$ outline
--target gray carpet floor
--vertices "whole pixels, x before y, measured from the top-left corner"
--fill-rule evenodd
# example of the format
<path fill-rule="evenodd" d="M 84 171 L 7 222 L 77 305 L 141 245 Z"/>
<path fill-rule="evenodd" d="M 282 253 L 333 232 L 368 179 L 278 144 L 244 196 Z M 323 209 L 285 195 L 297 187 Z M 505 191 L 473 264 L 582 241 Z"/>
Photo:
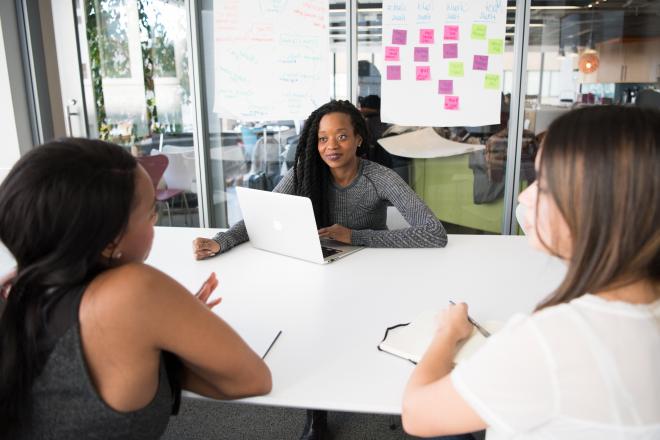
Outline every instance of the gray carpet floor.
<path fill-rule="evenodd" d="M 219 440 L 223 439 L 250 440 L 297 440 L 302 432 L 305 420 L 305 411 L 300 409 L 290 409 L 184 398 L 178 416 L 171 418 L 163 440 L 187 439 L 194 440 Z M 330 412 L 328 418 L 328 427 L 332 440 L 370 440 L 411 439 L 415 438 L 404 433 L 401 427 L 400 417 L 339 412 Z"/>

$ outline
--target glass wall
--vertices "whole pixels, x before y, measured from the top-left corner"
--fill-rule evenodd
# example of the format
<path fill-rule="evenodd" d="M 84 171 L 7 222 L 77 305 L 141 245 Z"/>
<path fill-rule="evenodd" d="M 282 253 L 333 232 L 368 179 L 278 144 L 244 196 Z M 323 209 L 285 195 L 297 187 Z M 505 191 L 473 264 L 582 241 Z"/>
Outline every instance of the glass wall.
<path fill-rule="evenodd" d="M 205 87 L 207 123 L 209 128 L 209 138 L 206 142 L 209 149 L 210 164 L 209 169 L 212 191 L 212 227 L 228 227 L 242 219 L 235 192 L 236 186 L 247 186 L 261 189 L 272 190 L 293 163 L 302 120 L 271 120 L 245 121 L 238 119 L 221 118 L 215 111 L 215 88 L 216 84 L 214 18 L 215 1 L 202 0 L 200 18 L 201 22 L 200 37 L 203 62 L 203 76 Z M 346 15 L 346 3 L 330 0 L 329 5 L 329 80 L 326 99 L 349 99 Z"/>
<path fill-rule="evenodd" d="M 392 155 L 376 142 L 372 147 L 371 154 L 372 159 L 392 168 L 400 174 L 443 222 L 450 233 L 500 234 L 502 229 L 507 151 L 510 101 L 511 97 L 514 59 L 513 52 L 513 32 L 516 2 L 509 0 L 507 11 L 507 30 L 504 48 L 504 75 L 500 124 L 472 127 L 432 127 L 436 134 L 451 141 L 474 145 L 474 152 L 443 157 L 421 159 Z M 359 0 L 358 5 L 358 101 L 376 140 L 428 128 L 395 125 L 380 120 L 381 75 L 386 67 L 382 50 L 383 5 L 381 1 Z M 529 154 L 525 161 L 533 161 L 536 139 L 526 139 Z M 532 174 L 525 177 L 533 181 Z"/>
<path fill-rule="evenodd" d="M 551 122 L 560 115 L 576 107 L 608 104 L 639 105 L 660 108 L 660 2 L 645 2 L 604 0 L 542 1 L 532 0 L 531 8 L 530 40 L 527 67 L 529 73 L 524 118 L 525 133 L 527 137 L 541 138 Z M 522 176 L 532 172 L 524 162 L 521 171 L 521 185 L 525 184 Z"/>
<path fill-rule="evenodd" d="M 195 160 L 193 149 L 193 109 L 190 90 L 189 63 L 185 0 L 77 0 L 76 13 L 88 128 L 88 135 L 113 142 L 126 147 L 139 159 L 161 155 L 167 158 L 165 169 L 160 171 L 160 176 L 154 176 L 161 213 L 159 222 L 164 225 L 193 226 L 199 225 Z"/>
<path fill-rule="evenodd" d="M 193 133 L 196 129 L 193 109 L 191 55 L 188 51 L 186 0 L 75 0 L 89 135 L 119 143 L 137 156 L 166 155 L 169 163 L 158 189 L 179 192 L 164 203 L 161 224 L 199 225 Z M 525 67 L 523 134 L 516 142 L 521 153 L 518 191 L 534 180 L 533 162 L 543 133 L 553 119 L 574 106 L 619 103 L 630 105 L 655 105 L 660 74 L 660 3 L 611 0 L 532 0 L 526 61 Z M 436 134 L 450 141 L 473 145 L 475 150 L 466 154 L 422 159 L 393 155 L 376 142 L 370 146 L 369 158 L 394 168 L 414 189 L 453 233 L 498 233 L 503 231 L 505 180 L 508 157 L 511 98 L 514 94 L 516 58 L 513 52 L 516 0 L 507 1 L 507 29 L 503 51 L 504 67 L 499 124 L 475 127 L 431 126 Z M 209 156 L 207 177 L 210 181 L 210 226 L 227 227 L 242 218 L 235 199 L 235 186 L 242 185 L 272 189 L 292 164 L 302 121 L 295 120 L 248 120 L 221 118 L 215 111 L 215 45 L 214 0 L 192 2 L 198 8 L 199 28 L 191 30 L 200 40 L 204 108 L 200 110 L 209 133 L 203 144 Z M 394 125 L 379 118 L 382 75 L 386 66 L 383 54 L 383 1 L 357 0 L 356 35 L 351 33 L 346 2 L 329 0 L 329 77 L 326 98 L 351 99 L 351 90 L 357 90 L 359 104 L 376 139 L 427 128 Z M 357 40 L 357 63 L 352 76 L 349 49 L 352 37 Z"/>
<path fill-rule="evenodd" d="M 647 99 L 653 100 L 660 76 L 660 2 L 608 1 L 540 1 L 532 0 L 532 8 L 528 62 L 529 78 L 527 92 L 525 121 L 528 129 L 541 135 L 556 116 L 575 106 L 607 104 L 644 105 Z"/>

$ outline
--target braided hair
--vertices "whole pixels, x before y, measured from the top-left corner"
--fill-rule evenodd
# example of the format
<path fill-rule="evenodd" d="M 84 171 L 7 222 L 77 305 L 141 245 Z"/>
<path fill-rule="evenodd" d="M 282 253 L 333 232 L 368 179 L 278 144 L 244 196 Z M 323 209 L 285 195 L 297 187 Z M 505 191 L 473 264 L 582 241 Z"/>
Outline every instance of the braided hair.
<path fill-rule="evenodd" d="M 370 137 L 365 120 L 360 112 L 349 100 L 331 100 L 311 113 L 304 125 L 296 152 L 294 163 L 294 190 L 296 195 L 307 197 L 311 199 L 318 228 L 330 226 L 328 200 L 328 190 L 330 182 L 330 169 L 322 159 L 318 151 L 318 134 L 320 122 L 323 116 L 332 113 L 343 113 L 350 117 L 354 132 L 363 139 L 361 146 L 357 148 L 356 156 L 362 156 L 366 147 L 370 142 Z"/>

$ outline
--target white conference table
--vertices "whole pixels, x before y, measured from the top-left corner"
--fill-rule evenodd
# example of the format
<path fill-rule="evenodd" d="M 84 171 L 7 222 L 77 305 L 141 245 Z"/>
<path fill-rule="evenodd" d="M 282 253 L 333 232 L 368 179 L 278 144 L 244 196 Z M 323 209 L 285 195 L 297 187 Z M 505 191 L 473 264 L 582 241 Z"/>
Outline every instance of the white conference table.
<path fill-rule="evenodd" d="M 212 270 L 219 276 L 219 286 L 215 295 L 224 297 L 216 312 L 237 329 L 248 342 L 268 336 L 271 340 L 277 330 L 284 331 L 266 358 L 273 376 L 273 389 L 269 395 L 242 400 L 247 403 L 290 407 L 387 414 L 400 414 L 402 392 L 413 367 L 411 363 L 376 350 L 388 326 L 409 321 L 426 309 L 438 310 L 447 305 L 449 299 L 468 302 L 472 316 L 477 320 L 505 320 L 516 312 L 530 312 L 538 302 L 558 285 L 566 270 L 558 260 L 529 248 L 525 237 L 450 235 L 448 247 L 441 249 L 366 249 L 328 265 L 318 265 L 254 249 L 248 242 L 226 253 L 204 261 L 194 261 L 192 254 L 192 240 L 198 236 L 210 237 L 219 230 L 211 229 L 156 227 L 155 241 L 148 263 L 167 273 L 192 291 L 196 291 Z"/>

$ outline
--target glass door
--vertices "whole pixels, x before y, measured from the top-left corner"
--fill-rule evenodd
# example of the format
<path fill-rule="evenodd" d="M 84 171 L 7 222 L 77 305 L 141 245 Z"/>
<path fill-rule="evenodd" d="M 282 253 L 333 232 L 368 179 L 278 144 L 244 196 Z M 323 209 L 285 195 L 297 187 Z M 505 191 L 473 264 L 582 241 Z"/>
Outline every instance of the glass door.
<path fill-rule="evenodd" d="M 149 161 L 151 156 L 164 155 L 167 159 L 167 165 L 161 177 L 154 176 L 161 213 L 158 224 L 176 226 L 199 226 L 195 154 L 193 142 L 193 111 L 189 73 L 188 33 L 185 0 L 76 0 L 72 2 L 58 2 L 52 9 L 67 135 L 102 139 L 123 146 L 142 161 Z"/>

